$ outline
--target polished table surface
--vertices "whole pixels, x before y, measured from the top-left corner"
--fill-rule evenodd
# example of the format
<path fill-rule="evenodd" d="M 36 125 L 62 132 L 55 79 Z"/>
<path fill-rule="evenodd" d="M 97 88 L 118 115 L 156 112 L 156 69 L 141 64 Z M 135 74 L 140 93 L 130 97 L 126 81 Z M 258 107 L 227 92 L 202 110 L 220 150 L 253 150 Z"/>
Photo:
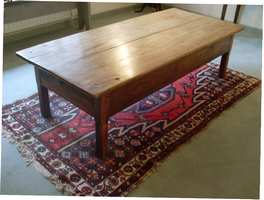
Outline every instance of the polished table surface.
<path fill-rule="evenodd" d="M 99 96 L 104 93 L 115 88 L 121 87 L 126 82 L 132 81 L 149 72 L 172 62 L 192 52 L 216 41 L 240 31 L 241 27 L 234 24 L 172 8 L 167 10 L 131 19 L 125 21 L 83 32 L 45 43 L 17 52 L 18 55 L 31 62 L 57 75 L 79 87 L 93 96 Z"/>
<path fill-rule="evenodd" d="M 96 152 L 99 157 L 105 159 L 107 154 L 108 118 L 135 102 L 183 76 L 195 69 L 217 57 L 222 56 L 219 72 L 219 77 L 224 78 L 234 34 L 241 31 L 242 27 L 231 23 L 173 8 L 158 12 L 138 17 L 92 30 L 76 34 L 28 48 L 17 52 L 17 55 L 33 64 L 35 69 L 42 116 L 47 118 L 51 117 L 48 89 L 52 90 L 83 110 L 95 117 L 96 125 Z"/>

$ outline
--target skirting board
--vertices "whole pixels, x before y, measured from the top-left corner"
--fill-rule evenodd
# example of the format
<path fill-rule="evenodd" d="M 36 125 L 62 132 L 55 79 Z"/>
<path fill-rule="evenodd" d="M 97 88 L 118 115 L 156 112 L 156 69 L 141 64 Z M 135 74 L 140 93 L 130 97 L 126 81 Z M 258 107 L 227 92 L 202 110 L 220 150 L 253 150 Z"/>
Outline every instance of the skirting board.
<path fill-rule="evenodd" d="M 7 44 L 15 42 L 32 37 L 38 36 L 39 35 L 48 33 L 60 30 L 66 28 L 71 28 L 78 29 L 78 20 L 77 9 L 74 9 L 70 12 L 73 14 L 68 16 L 68 17 L 63 15 L 62 17 L 57 20 L 51 22 L 43 23 L 29 27 L 23 28 L 21 30 L 7 31 L 4 34 L 4 44 Z M 98 17 L 102 17 L 108 15 L 108 16 L 112 13 L 121 12 L 127 10 L 135 9 L 139 7 L 140 5 L 141 4 L 137 4 L 133 5 L 130 5 L 130 6 L 100 13 L 92 15 L 90 19 L 94 19 Z"/>
<path fill-rule="evenodd" d="M 40 25 L 28 28 L 10 33 L 6 34 L 4 34 L 4 44 L 7 44 L 15 42 L 29 38 L 48 33 L 53 32 L 67 28 L 72 27 L 77 27 L 77 20 L 67 20 L 65 21 L 56 21 L 51 23 L 45 24 Z"/>

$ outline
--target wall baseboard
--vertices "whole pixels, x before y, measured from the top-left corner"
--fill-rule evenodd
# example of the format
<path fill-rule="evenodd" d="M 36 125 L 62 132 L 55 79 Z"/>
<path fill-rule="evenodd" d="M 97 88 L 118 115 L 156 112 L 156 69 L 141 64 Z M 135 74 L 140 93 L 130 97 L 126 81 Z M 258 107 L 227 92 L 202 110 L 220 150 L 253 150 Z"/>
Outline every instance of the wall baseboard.
<path fill-rule="evenodd" d="M 77 9 L 71 9 L 73 10 L 65 11 L 49 15 L 26 20 L 21 24 L 21 21 L 9 24 L 5 24 L 4 29 L 4 44 L 8 44 L 32 37 L 60 30 L 67 28 L 71 28 L 78 29 L 78 16 Z M 95 14 L 90 16 L 91 20 L 98 18 L 102 18 L 109 15 L 119 13 L 128 10 L 136 9 L 140 4 L 129 5 L 129 6 Z"/>
<path fill-rule="evenodd" d="M 27 28 L 6 34 L 4 34 L 4 44 L 8 44 L 20 41 L 26 39 L 38 36 L 39 35 L 46 34 L 57 31 L 65 29 L 70 27 L 72 28 L 76 28 L 77 30 L 77 20 L 62 20 L 64 21 L 59 20 L 51 23 L 43 24 L 28 28 Z"/>
<path fill-rule="evenodd" d="M 48 24 L 57 22 L 58 21 L 65 21 L 71 19 L 77 18 L 77 9 L 71 9 L 73 10 L 68 10 L 55 13 L 47 15 L 36 17 L 31 18 L 23 20 L 16 21 L 11 23 L 8 23 L 4 24 L 4 33 L 7 34 L 23 30 L 24 29 L 28 29 L 36 26 Z"/>

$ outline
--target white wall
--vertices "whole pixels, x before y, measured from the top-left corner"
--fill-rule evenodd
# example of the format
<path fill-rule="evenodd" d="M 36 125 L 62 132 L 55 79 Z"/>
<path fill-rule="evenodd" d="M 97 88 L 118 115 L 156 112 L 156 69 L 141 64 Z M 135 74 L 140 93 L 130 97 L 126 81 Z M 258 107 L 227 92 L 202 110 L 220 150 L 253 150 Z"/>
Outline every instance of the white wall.
<path fill-rule="evenodd" d="M 263 10 L 262 6 L 252 5 L 241 6 L 240 14 L 238 19 L 238 23 L 247 26 L 259 29 L 262 29 L 262 20 Z M 216 5 L 208 4 L 179 4 L 170 4 L 168 5 L 188 10 L 194 12 L 213 17 L 220 18 L 221 16 L 222 8 L 223 4 L 214 4 Z M 226 12 L 226 16 L 225 20 L 227 20 L 232 21 L 234 18 L 236 6 L 234 5 L 228 5 L 227 11 Z"/>
<path fill-rule="evenodd" d="M 4 10 L 4 23 L 10 23 L 33 18 L 52 14 L 64 11 L 68 11 L 72 9 L 76 8 L 76 3 L 70 2 L 37 2 L 29 1 L 27 2 L 23 2 L 11 4 L 10 5 L 5 7 Z"/>
<path fill-rule="evenodd" d="M 175 7 L 184 9 L 190 11 L 194 11 L 192 12 L 198 13 L 209 16 L 213 16 L 214 17 L 219 18 L 220 14 L 219 10 L 220 11 L 222 7 L 222 5 L 209 5 L 195 4 L 170 4 L 170 5 Z"/>
<path fill-rule="evenodd" d="M 11 33 L 30 28 L 45 24 L 54 23 L 59 21 L 63 21 L 71 19 L 77 18 L 77 12 L 76 5 L 72 4 L 69 4 L 68 7 L 65 7 L 64 3 L 56 3 L 52 2 L 51 4 L 45 3 L 53 8 L 51 9 L 45 10 L 46 7 L 42 7 L 42 2 L 35 3 L 27 3 L 20 6 L 7 8 L 5 10 L 5 18 L 4 33 L 6 34 Z M 92 15 L 113 10 L 123 8 L 134 5 L 136 5 L 131 3 L 106 3 L 92 2 L 90 5 L 90 10 Z M 35 10 L 34 13 L 31 13 L 32 9 Z M 23 20 L 16 20 L 20 17 Z M 58 12 L 53 11 L 57 8 Z M 20 15 L 15 14 L 19 12 Z M 47 14 L 43 14 L 44 11 Z M 62 10 L 63 11 L 59 11 L 59 9 Z M 24 15 L 21 17 L 22 13 Z M 38 9 L 33 8 L 39 8 Z"/>
<path fill-rule="evenodd" d="M 123 8 L 134 5 L 135 4 L 129 3 L 105 3 L 95 2 L 91 2 L 90 8 L 91 10 L 91 15 L 92 15 L 108 11 L 118 9 Z"/>
<path fill-rule="evenodd" d="M 263 6 L 260 6 L 248 5 L 244 7 L 242 7 L 241 12 L 241 14 L 239 20 L 240 24 L 247 25 L 245 26 L 250 26 L 255 28 L 262 29 L 262 24 L 263 16 L 262 18 L 263 12 Z"/>

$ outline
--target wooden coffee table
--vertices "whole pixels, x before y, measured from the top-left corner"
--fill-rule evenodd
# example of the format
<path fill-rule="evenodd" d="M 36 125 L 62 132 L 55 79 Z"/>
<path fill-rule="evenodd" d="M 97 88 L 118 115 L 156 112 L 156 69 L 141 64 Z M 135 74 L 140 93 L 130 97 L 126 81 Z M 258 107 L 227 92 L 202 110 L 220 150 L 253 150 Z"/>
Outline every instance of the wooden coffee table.
<path fill-rule="evenodd" d="M 42 116 L 46 118 L 51 117 L 49 102 L 48 89 L 52 90 L 89 114 L 95 117 L 96 125 L 96 155 L 102 159 L 106 158 L 107 148 L 107 140 L 108 118 L 126 107 L 183 76 L 195 69 L 217 57 L 222 56 L 219 74 L 220 78 L 224 78 L 229 55 L 232 44 L 234 34 L 242 30 L 241 26 L 173 8 L 142 16 L 88 31 L 76 34 L 28 48 L 17 52 L 17 55 L 34 65 Z"/>

